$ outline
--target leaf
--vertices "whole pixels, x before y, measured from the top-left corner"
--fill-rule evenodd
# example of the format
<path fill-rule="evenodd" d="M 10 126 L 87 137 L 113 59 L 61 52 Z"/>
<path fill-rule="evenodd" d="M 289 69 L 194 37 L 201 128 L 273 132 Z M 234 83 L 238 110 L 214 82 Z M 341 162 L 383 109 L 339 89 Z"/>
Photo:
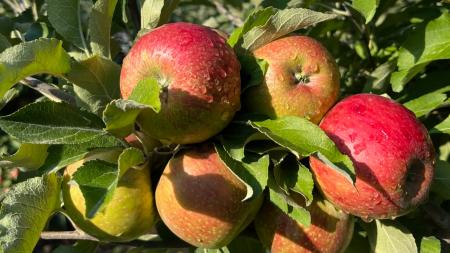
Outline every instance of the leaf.
<path fill-rule="evenodd" d="M 226 151 L 230 156 L 232 158 L 238 161 L 242 161 L 245 156 L 245 147 L 247 143 L 254 140 L 261 139 L 261 135 L 258 131 L 251 127 L 246 125 L 236 124 L 231 123 L 226 129 L 222 131 L 221 135 L 221 142 L 223 146 Z"/>
<path fill-rule="evenodd" d="M 421 241 L 420 249 L 420 253 L 440 253 L 441 251 L 441 245 L 440 240 L 434 237 L 435 236 L 431 236 L 429 237 L 423 237 Z"/>
<path fill-rule="evenodd" d="M 105 126 L 95 115 L 82 111 L 77 108 L 64 103 L 56 103 L 47 101 L 30 104 L 7 116 L 0 117 L 0 128 L 12 137 L 17 138 L 19 142 L 25 143 L 44 144 L 78 144 L 94 140 L 97 138 L 102 138 L 106 141 L 111 141 L 115 137 L 107 135 L 109 134 L 101 129 Z"/>
<path fill-rule="evenodd" d="M 410 110 L 418 117 L 424 116 L 438 107 L 447 99 L 446 95 L 442 93 L 430 93 L 424 95 L 420 97 L 409 101 L 403 104 L 406 107 Z"/>
<path fill-rule="evenodd" d="M 2 253 L 7 253 L 32 252 L 40 237 L 41 232 L 44 228 L 48 219 L 60 206 L 60 181 L 55 174 L 50 174 L 43 177 L 36 177 L 17 184 L 7 193 L 1 204 L 0 215 L 0 247 Z"/>
<path fill-rule="evenodd" d="M 47 157 L 47 153 L 48 145 L 44 144 L 34 144 L 24 143 L 20 145 L 20 146 L 17 152 L 10 156 L 2 157 L 0 161 L 0 167 L 4 168 L 8 168 L 19 167 L 26 171 L 29 170 L 33 170 L 37 169 L 43 165 Z"/>
<path fill-rule="evenodd" d="M 93 218 L 97 212 L 107 205 L 111 199 L 120 179 L 126 172 L 129 169 L 144 162 L 145 161 L 143 153 L 139 149 L 133 148 L 127 148 L 122 151 L 118 158 L 118 165 L 100 160 L 93 160 L 85 162 L 73 175 L 72 181 L 77 183 L 86 201 L 86 217 Z"/>
<path fill-rule="evenodd" d="M 118 148 L 122 146 L 119 140 L 114 138 L 98 138 L 91 141 L 79 144 L 52 145 L 48 148 L 48 154 L 47 158 L 42 166 L 40 170 L 44 172 L 54 172 L 84 158 L 88 154 L 95 151 L 100 152 L 106 149 L 114 148 Z"/>
<path fill-rule="evenodd" d="M 441 160 L 437 160 L 435 167 L 435 173 L 433 181 L 431 190 L 447 200 L 450 199 L 450 163 Z"/>
<path fill-rule="evenodd" d="M 145 162 L 145 158 L 144 155 L 141 150 L 138 149 L 133 147 L 129 147 L 131 148 L 124 149 L 120 155 L 119 154 L 118 163 L 119 174 L 118 177 L 119 179 L 131 168 L 135 166 L 139 165 Z"/>
<path fill-rule="evenodd" d="M 149 29 L 154 28 L 168 22 L 170 18 L 170 15 L 176 7 L 181 0 L 145 0 L 141 7 L 141 28 Z"/>
<path fill-rule="evenodd" d="M 51 24 L 60 35 L 68 41 L 72 43 L 79 48 L 87 50 L 87 48 L 83 33 L 81 24 L 80 1 L 78 0 L 46 0 L 47 6 L 47 12 L 48 18 Z"/>
<path fill-rule="evenodd" d="M 67 246 L 69 245 L 61 245 L 52 251 L 52 253 L 95 253 L 97 248 L 98 248 L 99 242 L 91 241 L 78 241 L 73 245 Z"/>
<path fill-rule="evenodd" d="M 271 187 L 270 189 L 269 187 L 269 196 L 270 202 L 280 209 L 280 210 L 294 220 L 303 225 L 307 227 L 310 225 L 311 221 L 311 217 L 309 211 L 308 212 L 305 208 L 298 206 L 294 207 L 287 202 L 285 197 L 280 193 L 275 190 Z"/>
<path fill-rule="evenodd" d="M 238 56 L 242 68 L 241 71 L 242 81 L 243 79 L 242 86 L 242 93 L 244 93 L 248 88 L 262 84 L 265 80 L 265 75 L 268 69 L 269 65 L 267 61 L 259 59 L 254 56 L 250 54 L 243 53 L 239 53 Z"/>
<path fill-rule="evenodd" d="M 228 43 L 231 47 L 235 47 L 237 44 L 239 47 L 242 42 L 241 40 L 244 34 L 248 32 L 253 28 L 262 26 L 267 22 L 269 18 L 277 12 L 276 8 L 271 7 L 267 7 L 267 8 L 257 10 L 251 13 L 246 19 L 243 26 L 238 28 L 234 30 L 230 36 L 227 41 Z"/>
<path fill-rule="evenodd" d="M 120 99 L 114 100 L 108 104 L 106 108 L 103 112 L 103 121 L 105 122 L 107 131 L 119 137 L 125 137 L 132 133 L 135 129 L 135 123 L 137 118 L 142 111 L 150 108 L 156 112 L 159 112 L 161 108 L 161 104 L 159 96 L 160 94 L 160 86 L 155 78 L 147 78 L 142 80 L 141 80 L 133 90 L 128 100 Z"/>
<path fill-rule="evenodd" d="M 299 8 L 293 8 L 291 9 L 277 10 L 276 13 L 271 16 L 264 25 L 254 27 L 248 32 L 243 35 L 243 40 L 242 47 L 247 50 L 252 51 L 278 38 L 305 27 L 337 17 L 338 15 L 321 13 L 307 9 Z"/>
<path fill-rule="evenodd" d="M 268 173 L 269 165 L 269 159 L 268 155 L 262 156 L 257 156 L 253 155 L 248 157 L 244 160 L 240 162 L 231 158 L 224 148 L 221 144 L 215 143 L 215 148 L 220 158 L 224 163 L 228 167 L 232 173 L 244 183 L 247 189 L 247 193 L 242 201 L 258 197 L 262 193 L 265 188 L 267 184 Z"/>
<path fill-rule="evenodd" d="M 380 65 L 372 72 L 368 78 L 367 82 L 362 92 L 365 93 L 372 93 L 381 94 L 386 92 L 389 82 L 391 74 L 396 68 L 396 66 L 395 61 L 388 61 Z"/>
<path fill-rule="evenodd" d="M 0 33 L 0 53 L 12 45 L 10 43 L 8 40 L 5 36 Z"/>
<path fill-rule="evenodd" d="M 112 193 L 117 185 L 118 169 L 116 165 L 102 160 L 91 160 L 86 162 L 80 167 L 77 170 L 74 174 L 70 183 L 76 183 L 79 187 L 85 199 L 86 205 L 86 217 L 90 219 L 94 217 L 97 212 L 111 199 Z"/>
<path fill-rule="evenodd" d="M 274 178 L 280 188 L 287 194 L 289 194 L 289 189 L 304 196 L 307 206 L 311 203 L 313 199 L 313 193 L 314 183 L 313 179 L 312 174 L 307 167 L 302 164 L 296 159 L 291 156 L 288 156 L 279 163 L 274 166 Z"/>
<path fill-rule="evenodd" d="M 59 76 L 70 71 L 70 57 L 64 50 L 62 47 L 62 42 L 55 39 L 39 39 L 34 41 L 26 42 L 16 45 L 5 50 L 0 55 L 0 97 L 3 97 L 8 90 L 16 83 L 28 76 L 42 73 L 46 73 Z"/>
<path fill-rule="evenodd" d="M 119 82 L 120 76 L 120 66 L 111 60 L 97 55 L 81 61 L 72 63 L 72 69 L 66 76 L 67 79 L 74 84 L 74 90 L 77 95 L 78 102 L 85 107 L 97 114 L 101 114 L 109 102 L 114 99 L 120 98 Z"/>
<path fill-rule="evenodd" d="M 450 59 L 450 26 L 447 25 L 450 23 L 450 15 L 448 12 L 444 12 L 440 17 L 429 22 L 424 26 L 420 27 L 409 35 L 407 39 L 400 49 L 399 53 L 398 64 L 399 70 L 393 73 L 391 77 L 392 89 L 396 92 L 401 92 L 406 84 L 417 74 L 423 70 L 427 64 L 433 61 L 443 59 Z"/>
<path fill-rule="evenodd" d="M 382 253 L 386 252 L 397 253 L 416 253 L 418 252 L 414 237 L 406 228 L 399 223 L 393 220 L 375 220 L 373 226 L 374 229 L 368 231 L 369 235 L 369 239 L 372 249 L 374 253 Z"/>
<path fill-rule="evenodd" d="M 263 245 L 259 241 L 258 239 L 249 236 L 243 235 L 239 235 L 239 236 L 232 241 L 232 242 L 227 245 L 227 247 L 231 253 L 262 253 L 266 252 Z"/>
<path fill-rule="evenodd" d="M 350 182 L 354 182 L 355 178 L 355 172 L 352 161 L 348 156 L 341 153 L 337 148 L 334 143 L 318 126 L 304 118 L 289 116 L 273 120 L 255 121 L 249 121 L 250 125 L 280 145 L 289 149 L 299 158 L 316 154 L 318 158 L 346 177 L 347 177 Z"/>
<path fill-rule="evenodd" d="M 91 15 L 89 21 L 89 27 L 90 43 L 92 50 L 94 54 L 98 54 L 107 58 L 111 58 L 110 43 L 110 39 L 111 27 L 112 19 L 117 2 L 117 0 L 97 0 L 94 5 L 92 9 Z"/>
<path fill-rule="evenodd" d="M 149 108 L 146 106 L 130 100 L 117 99 L 119 100 L 114 100 L 109 104 L 106 107 L 103 113 L 103 121 L 105 122 L 106 126 L 105 130 L 113 134 L 118 137 L 125 137 L 132 133 L 135 129 L 135 125 L 136 119 L 142 110 Z"/>
<path fill-rule="evenodd" d="M 138 82 L 128 99 L 150 107 L 154 111 L 157 113 L 160 111 L 161 107 L 160 94 L 161 90 L 161 86 L 155 78 L 146 78 Z"/>
<path fill-rule="evenodd" d="M 438 133 L 443 133 L 450 134 L 450 116 L 448 116 L 445 120 L 433 127 L 430 131 L 431 134 Z"/>
<path fill-rule="evenodd" d="M 22 86 L 18 85 L 13 87 L 6 92 L 2 98 L 0 98 L 0 110 L 3 109 L 6 105 L 7 104 L 15 98 L 19 96 L 22 89 Z"/>
<path fill-rule="evenodd" d="M 379 2 L 379 0 L 352 0 L 352 7 L 356 9 L 357 11 L 363 15 L 366 21 L 366 24 L 370 22 L 373 18 L 376 12 Z"/>
<path fill-rule="evenodd" d="M 198 248 L 193 252 L 196 253 L 231 253 L 229 249 L 227 247 L 223 247 L 219 249 L 210 249 L 202 248 Z"/>

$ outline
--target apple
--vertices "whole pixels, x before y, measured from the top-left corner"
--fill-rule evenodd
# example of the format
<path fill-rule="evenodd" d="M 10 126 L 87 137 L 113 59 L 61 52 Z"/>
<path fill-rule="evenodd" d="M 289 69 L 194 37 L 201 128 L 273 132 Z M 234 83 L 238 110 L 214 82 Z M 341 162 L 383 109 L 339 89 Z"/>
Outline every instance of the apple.
<path fill-rule="evenodd" d="M 328 200 L 343 210 L 367 220 L 376 219 L 394 218 L 405 214 L 419 205 L 426 200 L 434 174 L 434 163 L 435 159 L 433 145 L 426 129 L 416 118 L 414 114 L 403 106 L 390 99 L 378 95 L 366 94 L 358 94 L 346 98 L 330 110 L 319 125 L 336 144 L 339 150 L 350 157 L 354 164 L 356 172 L 356 180 L 354 185 L 342 175 L 315 157 L 310 157 L 310 165 L 319 187 Z"/>
<path fill-rule="evenodd" d="M 317 41 L 309 37 L 303 36 L 289 36 L 271 42 L 255 50 L 253 53 L 255 57 L 267 61 L 268 67 L 264 77 L 263 82 L 256 86 L 249 87 L 243 94 L 242 102 L 245 109 L 251 112 L 267 115 L 272 118 L 287 116 L 297 116 L 307 118 L 317 124 L 323 116 L 332 106 L 336 101 L 339 95 L 340 86 L 339 81 L 340 77 L 338 69 L 334 59 L 322 45 Z"/>
<path fill-rule="evenodd" d="M 142 235 L 151 231 L 156 221 L 156 212 L 153 201 L 153 194 L 151 190 L 150 172 L 147 166 L 137 169 L 131 168 L 121 177 L 109 203 L 92 218 L 87 218 L 85 214 L 86 210 L 85 199 L 78 185 L 70 183 L 72 176 L 82 164 L 86 161 L 98 159 L 110 162 L 117 162 L 119 151 L 108 152 L 90 155 L 84 159 L 67 166 L 64 176 L 63 185 L 63 195 L 64 207 L 67 213 L 76 225 L 85 232 L 101 240 L 108 241 L 129 241 L 137 238 Z"/>
<path fill-rule="evenodd" d="M 348 215 L 334 207 L 330 202 L 321 199 L 315 200 L 307 208 L 311 215 L 311 224 L 307 228 L 291 218 L 274 205 L 269 201 L 265 201 L 254 222 L 257 234 L 263 244 L 270 249 L 272 253 L 300 253 L 313 252 L 330 253 L 343 252 L 348 245 L 352 237 L 354 223 L 352 218 Z"/>
<path fill-rule="evenodd" d="M 230 170 L 222 161 L 211 144 L 203 144 L 188 150 L 182 151 L 174 156 L 169 162 L 164 170 L 157 186 L 155 196 L 157 209 L 162 220 L 171 231 L 183 240 L 198 247 L 207 248 L 219 248 L 228 244 L 253 220 L 262 202 L 262 196 L 242 202 L 246 194 L 246 187 Z"/>
<path fill-rule="evenodd" d="M 236 112 L 240 107 L 240 64 L 232 48 L 226 43 L 225 39 L 213 30 L 199 25 L 179 22 L 163 25 L 139 38 L 126 57 L 123 62 L 120 78 L 120 88 L 122 97 L 127 99 L 136 85 L 145 78 L 155 78 L 161 87 L 160 99 L 161 103 L 161 111 L 157 113 L 150 109 L 143 111 L 138 118 L 137 122 L 143 132 L 165 144 L 171 143 L 184 144 L 201 142 L 220 132 L 231 120 Z"/>

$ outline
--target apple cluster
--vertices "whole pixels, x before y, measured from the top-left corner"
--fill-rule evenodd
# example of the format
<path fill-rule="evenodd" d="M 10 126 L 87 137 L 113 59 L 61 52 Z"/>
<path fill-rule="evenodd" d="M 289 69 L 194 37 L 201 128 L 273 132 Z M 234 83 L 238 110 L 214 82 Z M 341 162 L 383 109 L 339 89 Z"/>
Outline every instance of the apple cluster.
<path fill-rule="evenodd" d="M 252 222 L 261 241 L 272 253 L 319 252 L 341 252 L 347 247 L 353 232 L 354 216 L 366 219 L 391 219 L 405 214 L 420 205 L 427 197 L 434 170 L 434 149 L 426 129 L 409 110 L 389 98 L 370 94 L 358 94 L 350 96 L 338 102 L 340 88 L 338 68 L 333 58 L 319 42 L 307 36 L 287 36 L 268 43 L 252 52 L 256 58 L 266 60 L 268 67 L 261 84 L 246 89 L 241 95 L 241 67 L 238 58 L 223 36 L 210 28 L 188 23 L 173 23 L 164 25 L 147 33 L 138 39 L 124 60 L 120 77 L 120 88 L 123 99 L 127 99 L 140 81 L 146 78 L 155 78 L 160 86 L 161 111 L 157 112 L 149 109 L 138 115 L 137 124 L 142 133 L 164 144 L 189 144 L 187 148 L 176 153 L 167 164 L 157 184 L 153 199 L 148 166 L 127 171 L 120 181 L 107 209 L 92 218 L 86 217 L 84 199 L 77 185 L 64 184 L 64 203 L 69 215 L 80 228 L 101 239 L 112 241 L 131 240 L 150 231 L 159 217 L 172 232 L 188 243 L 203 248 L 219 248 L 228 244 Z M 318 125 L 333 140 L 340 151 L 350 157 L 356 170 L 354 183 L 315 156 L 308 158 L 318 191 L 312 203 L 308 207 L 300 197 L 297 204 L 305 206 L 311 215 L 311 226 L 305 227 L 291 218 L 262 196 L 246 201 L 242 201 L 246 195 L 246 185 L 221 160 L 210 139 L 222 131 L 240 110 L 249 113 L 263 114 L 270 118 L 289 116 L 303 117 Z M 117 151 L 100 156 L 92 155 L 84 160 L 100 159 L 106 162 L 117 159 Z M 83 161 L 68 166 L 65 176 L 67 183 Z"/>

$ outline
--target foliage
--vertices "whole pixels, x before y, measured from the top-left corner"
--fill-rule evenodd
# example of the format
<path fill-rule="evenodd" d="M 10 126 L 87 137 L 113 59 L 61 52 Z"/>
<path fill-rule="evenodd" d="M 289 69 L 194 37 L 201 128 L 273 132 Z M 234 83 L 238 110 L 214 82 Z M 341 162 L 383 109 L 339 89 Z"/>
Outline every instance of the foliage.
<path fill-rule="evenodd" d="M 166 158 L 161 150 L 168 149 L 175 154 L 180 147 L 165 146 L 156 151 L 129 147 L 123 138 L 132 133 L 141 134 L 135 122 L 143 110 L 152 110 L 157 113 L 161 110 L 160 85 L 156 79 L 150 78 L 141 81 L 127 100 L 119 97 L 120 64 L 134 42 L 139 36 L 168 22 L 181 21 L 203 24 L 230 34 L 227 41 L 235 50 L 241 63 L 242 92 L 261 81 L 269 64 L 252 56 L 251 51 L 273 40 L 293 33 L 310 36 L 320 41 L 336 59 L 341 77 L 341 98 L 354 94 L 368 92 L 388 96 L 403 104 L 415 114 L 429 130 L 437 155 L 436 171 L 428 204 L 395 221 L 357 222 L 357 229 L 347 253 L 368 248 L 375 252 L 443 252 L 450 250 L 448 243 L 449 225 L 438 221 L 427 205 L 433 205 L 445 219 L 450 220 L 450 121 L 449 110 L 450 74 L 448 70 L 450 55 L 450 5 L 448 1 L 421 0 L 345 0 L 337 1 L 315 0 L 97 0 L 9 0 L 0 2 L 0 87 L 1 169 L 0 180 L 5 192 L 0 211 L 0 252 L 31 252 L 38 242 L 40 232 L 51 227 L 47 222 L 59 208 L 60 179 L 57 171 L 93 152 L 121 151 L 116 163 L 93 160 L 85 163 L 74 176 L 73 182 L 78 184 L 87 201 L 87 214 L 91 217 L 105 206 L 125 171 L 146 162 L 154 164 L 153 181 L 157 181 Z M 312 174 L 303 159 L 311 155 L 319 158 L 353 182 L 355 170 L 350 158 L 339 151 L 329 137 L 317 126 L 303 118 L 287 117 L 271 120 L 242 112 L 213 140 L 221 159 L 246 186 L 248 192 L 242 202 L 265 194 L 270 201 L 292 218 L 307 226 L 311 218 L 306 208 L 313 200 L 314 182 Z M 229 245 L 221 249 L 195 249 L 185 245 L 192 252 L 264 252 L 252 230 L 247 229 Z M 54 252 L 94 252 L 98 244 L 80 241 L 74 246 L 49 243 Z M 133 250 L 147 252 L 171 252 L 144 246 Z M 303 195 L 306 205 L 302 206 L 293 201 L 293 194 Z M 163 248 L 175 247 L 170 239 Z M 20 168 L 19 178 L 9 175 L 16 172 Z M 58 229 L 69 229 L 66 223 Z M 47 242 L 40 240 L 38 247 Z"/>

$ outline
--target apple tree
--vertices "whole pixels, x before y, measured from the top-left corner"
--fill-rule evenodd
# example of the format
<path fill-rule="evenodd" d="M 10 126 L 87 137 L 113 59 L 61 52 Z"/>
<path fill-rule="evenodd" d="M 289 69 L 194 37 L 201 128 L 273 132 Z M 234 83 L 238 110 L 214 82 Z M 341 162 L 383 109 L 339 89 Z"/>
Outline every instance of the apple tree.
<path fill-rule="evenodd" d="M 243 0 L 2 0 L 0 4 L 0 156 L 0 253 L 183 252 L 319 252 L 434 253 L 450 251 L 450 123 L 449 111 L 450 73 L 450 2 L 446 0 Z"/>

